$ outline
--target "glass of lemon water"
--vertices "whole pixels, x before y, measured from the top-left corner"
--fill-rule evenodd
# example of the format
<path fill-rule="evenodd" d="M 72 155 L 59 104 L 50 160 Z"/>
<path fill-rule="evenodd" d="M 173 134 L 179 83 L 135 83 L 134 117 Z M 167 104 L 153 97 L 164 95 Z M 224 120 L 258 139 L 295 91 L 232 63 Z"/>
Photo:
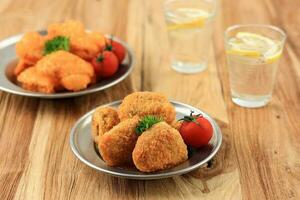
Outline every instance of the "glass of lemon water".
<path fill-rule="evenodd" d="M 265 105 L 270 101 L 275 82 L 277 69 L 287 35 L 279 28 L 269 25 L 236 25 L 228 28 L 225 32 L 225 46 L 229 71 L 230 83 L 232 99 L 234 103 L 243 107 L 255 108 L 256 107 L 261 107 Z"/>
<path fill-rule="evenodd" d="M 195 73 L 200 72 L 206 69 L 208 63 L 208 59 L 212 42 L 211 36 L 213 19 L 215 15 L 217 5 L 216 0 L 167 0 L 164 5 L 164 11 L 168 34 L 171 59 L 171 65 L 174 70 L 184 73 Z"/>

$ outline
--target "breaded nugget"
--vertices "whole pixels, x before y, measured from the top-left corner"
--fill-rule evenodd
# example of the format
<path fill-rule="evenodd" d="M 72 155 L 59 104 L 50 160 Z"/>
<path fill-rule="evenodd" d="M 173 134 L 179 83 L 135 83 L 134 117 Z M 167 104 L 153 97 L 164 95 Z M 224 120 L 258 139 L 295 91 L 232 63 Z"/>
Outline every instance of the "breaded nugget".
<path fill-rule="evenodd" d="M 55 92 L 55 88 L 56 84 L 54 80 L 50 77 L 46 75 L 39 73 L 35 67 L 29 67 L 20 74 L 17 78 L 17 80 L 21 83 L 23 88 L 27 90 L 34 91 L 38 92 L 51 93 Z"/>
<path fill-rule="evenodd" d="M 95 42 L 91 38 L 86 35 L 82 35 L 82 36 L 71 37 L 70 39 L 71 47 L 70 51 L 74 54 L 86 60 L 90 60 L 96 57 L 100 50 Z"/>
<path fill-rule="evenodd" d="M 185 161 L 188 157 L 187 147 L 184 142 L 179 132 L 165 122 L 161 122 L 154 125 L 148 130 L 142 133 L 142 134 L 138 139 L 135 147 L 132 154 L 134 164 L 140 171 L 145 172 L 152 172 L 167 169 L 175 166 Z"/>
<path fill-rule="evenodd" d="M 102 33 L 98 32 L 91 32 L 89 33 L 88 31 L 87 36 L 92 39 L 95 44 L 97 45 L 100 50 L 103 50 L 106 44 L 106 40 L 105 36 Z"/>
<path fill-rule="evenodd" d="M 74 75 L 70 75 L 61 79 L 61 85 L 68 90 L 73 91 L 78 91 L 87 88 L 87 87 L 92 81 L 92 77 L 89 76 L 85 74 L 72 74 Z"/>
<path fill-rule="evenodd" d="M 44 73 L 61 78 L 68 77 L 66 76 L 77 74 L 85 74 L 89 76 L 89 77 L 93 77 L 94 75 L 94 71 L 92 65 L 79 57 L 69 52 L 61 50 L 54 52 L 43 57 L 43 59 L 38 62 L 36 66 L 38 69 Z"/>
<path fill-rule="evenodd" d="M 102 136 L 120 122 L 117 112 L 114 108 L 108 107 L 101 107 L 97 109 L 96 110 L 93 114 L 92 119 L 92 133 L 94 141 L 94 142 L 98 143 L 98 142 Z"/>
<path fill-rule="evenodd" d="M 57 36 L 65 36 L 69 38 L 70 40 L 70 51 L 80 57 L 86 60 L 90 60 L 96 57 L 98 53 L 102 50 L 105 45 L 105 38 L 103 34 L 94 32 L 90 33 L 86 32 L 82 23 L 78 21 L 72 20 L 68 20 L 62 23 L 54 24 L 48 26 L 48 34 L 47 38 L 50 39 Z"/>
<path fill-rule="evenodd" d="M 71 52 L 86 60 L 91 60 L 97 56 L 101 50 L 103 50 L 105 46 L 105 38 L 103 34 L 97 32 L 93 32 L 91 33 L 85 33 L 84 35 L 73 37 L 71 37 Z"/>
<path fill-rule="evenodd" d="M 21 40 L 16 44 L 16 52 L 18 56 L 22 59 L 25 64 L 30 65 L 34 65 L 37 61 L 41 59 L 43 55 L 43 50 L 45 42 L 45 40 L 43 36 L 36 32 L 27 32 L 29 33 L 25 33 Z"/>
<path fill-rule="evenodd" d="M 153 92 L 135 92 L 125 97 L 120 106 L 118 111 L 119 117 L 121 121 L 132 117 L 136 115 L 140 117 L 142 117 L 148 115 L 152 115 L 156 116 L 161 117 L 168 123 L 170 123 L 174 120 L 176 115 L 175 110 L 173 106 L 164 95 L 159 93 Z"/>
<path fill-rule="evenodd" d="M 25 71 L 20 74 L 17 78 L 18 81 L 29 90 L 41 92 L 52 93 L 56 91 L 52 90 L 39 89 L 47 83 L 55 84 L 50 86 L 56 90 L 60 90 L 63 88 L 72 91 L 76 91 L 84 89 L 93 81 L 95 74 L 92 65 L 79 57 L 68 52 L 61 50 L 52 53 L 45 56 L 34 65 L 35 70 L 30 70 L 30 73 Z M 45 79 L 50 80 L 44 83 Z"/>
<path fill-rule="evenodd" d="M 103 135 L 99 141 L 98 146 L 101 155 L 104 161 L 110 166 L 122 166 L 132 164 L 132 152 L 135 146 L 138 136 L 135 132 L 135 129 L 139 121 L 139 117 L 133 117 L 135 118 L 128 119 L 121 122 Z"/>

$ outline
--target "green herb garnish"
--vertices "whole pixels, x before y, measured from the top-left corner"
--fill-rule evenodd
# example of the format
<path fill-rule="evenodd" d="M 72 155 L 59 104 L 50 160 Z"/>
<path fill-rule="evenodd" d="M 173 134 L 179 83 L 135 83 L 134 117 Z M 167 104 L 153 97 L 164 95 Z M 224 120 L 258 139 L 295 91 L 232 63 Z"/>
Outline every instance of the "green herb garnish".
<path fill-rule="evenodd" d="M 57 36 L 52 39 L 46 42 L 44 48 L 44 55 L 46 55 L 56 51 L 61 50 L 69 51 L 70 49 L 70 39 L 68 37 L 62 36 Z"/>
<path fill-rule="evenodd" d="M 136 134 L 140 135 L 145 131 L 150 128 L 155 124 L 160 122 L 164 120 L 162 118 L 150 115 L 148 115 L 141 119 L 137 126 L 135 130 Z"/>

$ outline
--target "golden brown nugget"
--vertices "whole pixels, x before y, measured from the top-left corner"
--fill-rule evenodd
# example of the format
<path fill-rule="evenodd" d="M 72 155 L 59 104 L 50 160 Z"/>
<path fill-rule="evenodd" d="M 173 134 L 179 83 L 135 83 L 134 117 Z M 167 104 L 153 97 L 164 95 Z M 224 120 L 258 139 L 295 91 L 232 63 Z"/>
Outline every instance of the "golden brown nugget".
<path fill-rule="evenodd" d="M 120 122 L 117 111 L 113 108 L 109 107 L 101 107 L 97 109 L 96 110 L 93 114 L 92 119 L 92 135 L 95 143 L 99 143 L 98 142 L 102 136 Z"/>
<path fill-rule="evenodd" d="M 104 48 L 105 44 L 105 38 L 103 34 L 96 32 L 91 32 L 93 33 L 86 32 L 82 23 L 78 21 L 72 20 L 68 20 L 62 23 L 53 24 L 48 26 L 48 34 L 47 39 L 51 39 L 57 36 L 61 36 L 62 35 L 68 37 L 70 40 L 70 51 L 80 57 L 86 60 L 90 60 L 97 56 L 98 53 Z"/>
<path fill-rule="evenodd" d="M 105 34 L 103 34 L 99 32 L 89 32 L 91 33 L 87 33 L 87 35 L 90 39 L 94 41 L 94 43 L 98 46 L 99 50 L 103 50 L 105 47 L 106 43 L 106 39 L 104 35 Z"/>
<path fill-rule="evenodd" d="M 91 84 L 95 76 L 94 71 L 92 65 L 79 57 L 68 52 L 60 50 L 52 53 L 45 56 L 34 65 L 31 70 L 30 73 L 26 70 L 20 73 L 20 74 L 17 78 L 19 82 L 29 90 L 48 93 L 52 93 L 58 90 L 65 89 L 72 91 L 78 91 L 87 88 L 89 84 Z M 45 84 L 48 86 L 46 91 L 44 88 Z M 46 80 L 44 84 L 43 82 Z M 47 89 L 51 87 L 51 89 Z"/>
<path fill-rule="evenodd" d="M 135 146 L 138 136 L 135 132 L 135 129 L 139 121 L 139 117 L 133 117 L 135 118 L 128 119 L 121 122 L 115 126 L 109 131 L 102 136 L 99 142 L 98 147 L 101 155 L 106 164 L 110 166 L 126 166 L 132 164 L 132 152 Z"/>
<path fill-rule="evenodd" d="M 125 97 L 120 106 L 119 109 L 118 114 L 119 112 L 119 117 L 121 121 L 132 117 L 138 115 L 136 116 L 142 117 L 148 115 L 153 115 L 158 117 L 162 117 L 167 123 L 171 123 L 175 118 L 176 115 L 175 110 L 173 106 L 164 95 L 159 93 L 153 92 L 135 92 Z"/>
<path fill-rule="evenodd" d="M 164 122 L 161 122 L 154 125 L 148 130 L 142 133 L 142 134 L 138 139 L 135 147 L 132 154 L 133 158 L 133 162 L 138 169 L 143 172 L 152 172 L 166 169 L 171 168 L 185 161 L 188 157 L 187 147 L 184 142 L 179 132 L 168 124 Z"/>
<path fill-rule="evenodd" d="M 98 46 L 93 40 L 93 39 L 87 36 L 87 35 L 83 35 L 81 36 L 71 37 L 70 40 L 70 44 L 71 48 L 70 51 L 74 54 L 86 60 L 91 60 L 96 57 L 100 50 Z"/>
<path fill-rule="evenodd" d="M 56 85 L 53 79 L 50 77 L 46 75 L 39 73 L 35 67 L 30 67 L 26 69 L 17 77 L 17 79 L 21 84 L 24 89 L 32 91 L 48 93 L 54 93 L 55 91 L 55 85 Z"/>
<path fill-rule="evenodd" d="M 37 67 L 39 71 L 40 71 L 51 76 L 60 78 L 61 79 L 74 74 L 78 75 L 79 74 L 84 74 L 92 78 L 94 75 L 94 71 L 92 65 L 79 57 L 73 54 L 66 51 L 60 50 L 55 52 L 54 52 L 45 56 L 39 61 L 35 67 Z"/>
<path fill-rule="evenodd" d="M 21 58 L 25 65 L 33 65 L 39 60 L 43 57 L 43 47 L 44 49 L 45 40 L 43 36 L 36 32 L 27 32 L 29 33 L 25 33 L 21 40 L 16 44 L 16 51 L 17 55 Z"/>

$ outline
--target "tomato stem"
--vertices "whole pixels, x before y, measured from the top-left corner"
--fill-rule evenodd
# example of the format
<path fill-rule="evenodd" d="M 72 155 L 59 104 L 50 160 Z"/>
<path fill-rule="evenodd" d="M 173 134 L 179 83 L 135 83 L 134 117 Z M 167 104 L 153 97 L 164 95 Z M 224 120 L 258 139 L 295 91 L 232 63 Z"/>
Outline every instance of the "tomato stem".
<path fill-rule="evenodd" d="M 194 123 L 200 126 L 200 124 L 197 120 L 197 118 L 198 118 L 202 116 L 201 114 L 193 115 L 194 111 L 192 110 L 191 109 L 190 114 L 189 116 L 185 116 L 177 121 L 195 122 Z"/>
<path fill-rule="evenodd" d="M 190 116 L 193 117 L 193 115 L 194 111 L 192 109 L 190 112 Z"/>
<path fill-rule="evenodd" d="M 104 59 L 104 58 L 103 54 L 100 54 L 96 59 L 96 60 L 98 63 L 103 61 Z"/>
<path fill-rule="evenodd" d="M 111 47 L 113 42 L 113 37 L 114 37 L 112 33 L 111 36 Z"/>
<path fill-rule="evenodd" d="M 115 36 L 111 35 L 110 42 L 110 43 L 106 41 L 105 42 L 105 50 L 112 51 L 113 49 L 113 44 L 112 46 L 113 41 L 113 37 Z"/>

